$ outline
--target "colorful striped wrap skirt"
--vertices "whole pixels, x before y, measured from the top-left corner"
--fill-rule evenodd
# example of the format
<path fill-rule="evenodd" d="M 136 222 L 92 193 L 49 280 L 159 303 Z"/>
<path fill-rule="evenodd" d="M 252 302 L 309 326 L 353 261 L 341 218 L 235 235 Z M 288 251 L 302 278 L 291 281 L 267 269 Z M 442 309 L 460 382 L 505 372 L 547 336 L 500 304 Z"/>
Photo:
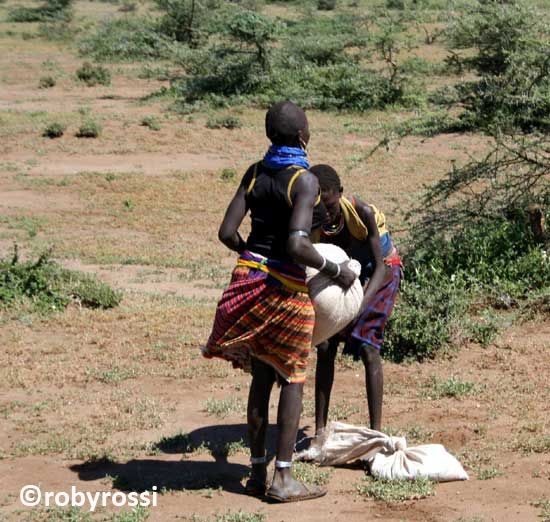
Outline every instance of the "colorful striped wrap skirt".
<path fill-rule="evenodd" d="M 344 354 L 352 355 L 356 360 L 360 358 L 360 348 L 362 344 L 367 344 L 380 351 L 383 343 L 385 327 L 394 307 L 403 275 L 403 264 L 397 250 L 390 237 L 388 242 L 384 259 L 387 273 L 382 285 L 374 297 L 356 320 L 345 330 L 346 343 L 344 349 Z"/>
<path fill-rule="evenodd" d="M 288 383 L 304 383 L 306 376 L 307 359 L 310 352 L 315 316 L 305 283 L 305 272 L 301 266 L 268 259 L 245 250 L 241 255 L 233 272 L 231 281 L 218 304 L 212 331 L 206 346 L 201 350 L 206 358 L 218 357 L 231 362 L 234 367 L 250 371 L 253 357 L 271 366 Z"/>
<path fill-rule="evenodd" d="M 369 344 L 380 351 L 382 345 L 385 327 L 388 319 L 393 309 L 400 284 L 401 276 L 401 269 L 398 265 L 390 266 L 391 275 L 388 276 L 380 289 L 357 320 L 351 333 L 351 337 L 363 343 Z"/>

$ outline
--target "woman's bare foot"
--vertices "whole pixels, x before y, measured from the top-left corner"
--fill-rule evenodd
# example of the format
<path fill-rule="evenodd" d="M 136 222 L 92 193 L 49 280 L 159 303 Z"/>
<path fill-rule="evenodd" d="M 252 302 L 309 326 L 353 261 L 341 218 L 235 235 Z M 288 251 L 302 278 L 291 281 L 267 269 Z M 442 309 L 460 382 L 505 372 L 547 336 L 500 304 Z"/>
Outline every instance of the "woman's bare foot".
<path fill-rule="evenodd" d="M 266 491 L 267 471 L 267 465 L 264 463 L 260 464 L 253 464 L 251 474 L 245 485 L 245 492 L 250 495 L 257 496 L 264 495 Z"/>

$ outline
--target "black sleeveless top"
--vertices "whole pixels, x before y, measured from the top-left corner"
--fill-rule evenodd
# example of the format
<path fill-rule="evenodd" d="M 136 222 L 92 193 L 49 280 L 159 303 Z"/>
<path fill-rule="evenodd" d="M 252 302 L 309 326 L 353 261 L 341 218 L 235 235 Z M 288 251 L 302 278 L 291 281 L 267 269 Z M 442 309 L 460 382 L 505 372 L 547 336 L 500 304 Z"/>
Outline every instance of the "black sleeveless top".
<path fill-rule="evenodd" d="M 265 167 L 261 161 L 249 167 L 241 183 L 247 188 L 246 197 L 246 202 L 251 214 L 251 231 L 246 242 L 246 246 L 248 250 L 272 259 L 294 262 L 287 252 L 286 246 L 289 235 L 289 223 L 292 212 L 292 206 L 291 195 L 294 184 L 300 175 L 307 171 L 303 168 L 293 165 L 278 171 Z M 326 211 L 319 198 L 313 213 L 312 230 L 319 227 L 326 221 Z"/>

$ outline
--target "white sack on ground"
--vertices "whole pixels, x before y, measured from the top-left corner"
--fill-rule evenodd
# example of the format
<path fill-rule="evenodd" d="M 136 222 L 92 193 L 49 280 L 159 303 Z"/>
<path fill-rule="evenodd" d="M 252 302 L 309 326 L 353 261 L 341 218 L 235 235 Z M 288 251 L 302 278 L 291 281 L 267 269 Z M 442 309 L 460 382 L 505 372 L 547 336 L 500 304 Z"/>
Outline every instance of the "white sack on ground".
<path fill-rule="evenodd" d="M 314 461 L 322 465 L 343 465 L 359 459 L 367 462 L 370 468 L 371 474 L 376 478 L 393 480 L 423 477 L 440 482 L 468 479 L 468 475 L 456 458 L 449 454 L 441 444 L 430 444 L 407 448 L 405 437 L 393 437 L 371 429 L 351 425 L 338 422 L 331 422 L 326 429 L 320 442 L 294 456 L 296 460 L 305 460 Z"/>
<path fill-rule="evenodd" d="M 338 285 L 328 276 L 311 267 L 306 267 L 306 281 L 315 312 L 315 324 L 312 344 L 315 346 L 333 336 L 347 326 L 356 316 L 360 309 L 363 297 L 363 291 L 358 277 L 352 286 L 346 290 Z M 343 249 L 335 245 L 319 243 L 313 245 L 320 254 L 329 260 L 338 264 L 350 260 Z M 351 260 L 349 266 L 359 277 L 361 270 L 361 264 L 355 260 Z"/>

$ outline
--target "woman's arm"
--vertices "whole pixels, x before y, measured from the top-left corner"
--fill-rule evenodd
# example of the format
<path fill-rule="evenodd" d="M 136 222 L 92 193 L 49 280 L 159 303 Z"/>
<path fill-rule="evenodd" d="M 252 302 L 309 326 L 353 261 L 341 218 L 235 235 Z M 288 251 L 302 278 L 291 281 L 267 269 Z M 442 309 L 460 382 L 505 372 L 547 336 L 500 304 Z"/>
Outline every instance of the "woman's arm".
<path fill-rule="evenodd" d="M 386 268 L 383 260 L 380 242 L 380 237 L 374 213 L 370 206 L 365 203 L 360 201 L 356 197 L 356 209 L 361 219 L 367 228 L 368 234 L 365 247 L 370 249 L 373 255 L 375 265 L 373 274 L 364 289 L 364 296 L 362 306 L 362 311 L 374 297 L 382 285 L 386 276 Z"/>
<path fill-rule="evenodd" d="M 305 232 L 309 235 L 311 229 L 313 210 L 314 206 L 319 194 L 319 185 L 316 176 L 309 172 L 306 172 L 299 177 L 294 186 L 292 197 L 293 208 L 289 224 L 289 238 L 287 244 L 287 250 L 294 260 L 300 263 L 314 268 L 318 268 L 322 266 L 324 262 L 323 258 L 316 250 L 313 246 L 308 236 L 293 235 L 292 233 L 296 231 L 301 231 Z M 339 275 L 333 279 L 344 288 L 349 288 L 353 283 L 356 278 L 356 274 L 348 268 L 347 263 L 341 263 Z"/>
<path fill-rule="evenodd" d="M 246 202 L 246 185 L 245 180 L 247 176 L 246 173 L 243 180 L 227 209 L 224 217 L 219 229 L 218 237 L 222 243 L 232 250 L 241 253 L 246 247 L 246 243 L 240 235 L 238 230 L 248 210 Z"/>

